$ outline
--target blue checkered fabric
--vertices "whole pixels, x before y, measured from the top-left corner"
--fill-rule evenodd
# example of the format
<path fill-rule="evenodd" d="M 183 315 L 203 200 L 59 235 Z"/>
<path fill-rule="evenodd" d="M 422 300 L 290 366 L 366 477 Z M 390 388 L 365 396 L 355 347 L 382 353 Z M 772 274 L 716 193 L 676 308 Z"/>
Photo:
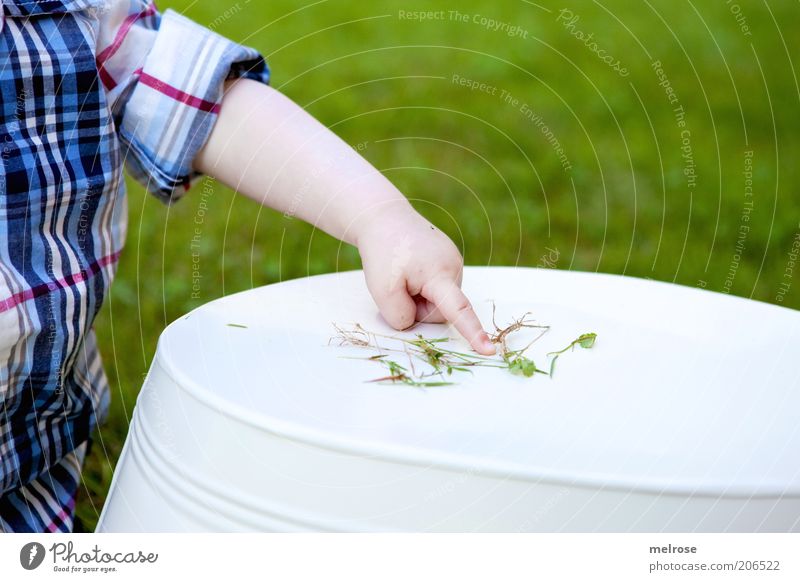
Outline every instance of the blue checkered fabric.
<path fill-rule="evenodd" d="M 0 43 L 0 275 L 0 531 L 71 531 L 85 448 L 94 428 L 105 418 L 109 405 L 109 390 L 92 326 L 112 281 L 126 234 L 126 201 L 122 168 L 124 162 L 134 177 L 163 202 L 174 203 L 199 176 L 192 168 L 193 158 L 208 138 L 219 110 L 224 80 L 240 76 L 268 83 L 270 73 L 258 52 L 226 39 L 170 10 L 160 14 L 152 3 L 142 0 L 2 0 Z"/>

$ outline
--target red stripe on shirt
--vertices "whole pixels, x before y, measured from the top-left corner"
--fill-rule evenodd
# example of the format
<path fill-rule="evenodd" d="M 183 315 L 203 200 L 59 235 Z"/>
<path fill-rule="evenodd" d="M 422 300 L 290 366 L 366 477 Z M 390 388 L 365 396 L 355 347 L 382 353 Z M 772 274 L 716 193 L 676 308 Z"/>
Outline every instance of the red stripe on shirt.
<path fill-rule="evenodd" d="M 26 290 L 17 293 L 0 302 L 0 313 L 10 310 L 19 304 L 34 298 L 38 297 L 58 288 L 65 288 L 84 281 L 95 275 L 104 267 L 112 263 L 117 261 L 120 255 L 120 251 L 107 255 L 92 263 L 86 268 L 75 274 L 71 274 L 57 280 L 41 284 Z"/>
<path fill-rule="evenodd" d="M 75 503 L 75 499 L 73 496 L 70 500 L 66 508 L 62 508 L 55 516 L 55 517 L 47 526 L 47 531 L 51 533 L 59 531 L 60 527 L 57 521 L 61 521 L 63 525 L 68 522 L 69 516 L 74 510 Z"/>
<path fill-rule="evenodd" d="M 111 90 L 115 88 L 117 84 L 116 82 L 104 68 L 100 67 L 99 66 L 98 70 L 101 80 L 106 88 L 109 90 Z"/>
<path fill-rule="evenodd" d="M 129 15 L 123 22 L 119 28 L 113 42 L 97 55 L 96 62 L 101 79 L 108 89 L 113 89 L 117 84 L 104 68 L 104 64 L 117 52 L 134 23 L 140 19 L 155 14 L 156 8 L 154 3 L 151 3 L 143 10 L 138 13 Z"/>
<path fill-rule="evenodd" d="M 196 108 L 202 111 L 213 113 L 219 112 L 219 104 L 215 103 L 193 96 L 154 77 L 153 77 L 142 71 L 140 74 L 139 83 L 142 83 L 180 102 Z"/>

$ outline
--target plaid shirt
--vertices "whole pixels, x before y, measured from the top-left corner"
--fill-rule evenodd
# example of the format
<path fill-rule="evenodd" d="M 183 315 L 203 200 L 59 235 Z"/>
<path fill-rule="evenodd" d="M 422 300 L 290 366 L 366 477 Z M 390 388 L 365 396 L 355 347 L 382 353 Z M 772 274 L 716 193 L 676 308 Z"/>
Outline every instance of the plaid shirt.
<path fill-rule="evenodd" d="M 207 139 L 219 109 L 224 79 L 243 76 L 268 83 L 269 72 L 261 56 L 254 50 L 232 42 L 168 9 L 161 15 L 152 3 L 141 0 L 3 0 L 0 36 L 0 148 L 3 157 L 0 167 L 0 531 L 71 531 L 81 467 L 92 429 L 106 417 L 110 394 L 91 326 L 114 276 L 126 232 L 126 201 L 121 169 L 124 159 L 130 172 L 161 200 L 169 204 L 183 195 L 198 174 L 192 170 L 192 159 Z"/>

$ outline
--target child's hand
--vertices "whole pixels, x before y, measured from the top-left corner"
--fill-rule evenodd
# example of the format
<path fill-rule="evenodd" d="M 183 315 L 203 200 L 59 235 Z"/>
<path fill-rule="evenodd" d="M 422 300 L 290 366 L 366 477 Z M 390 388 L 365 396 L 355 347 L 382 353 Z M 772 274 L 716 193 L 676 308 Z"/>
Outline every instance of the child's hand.
<path fill-rule="evenodd" d="M 368 287 L 383 317 L 394 329 L 406 329 L 417 321 L 434 322 L 450 321 L 478 353 L 494 355 L 495 349 L 461 289 L 462 257 L 452 241 L 417 213 L 400 191 L 352 148 L 285 96 L 267 86 L 249 79 L 240 79 L 227 84 L 218 118 L 206 143 L 194 159 L 195 170 L 210 174 L 255 201 L 307 222 L 359 249 Z"/>
<path fill-rule="evenodd" d="M 396 330 L 406 329 L 418 321 L 433 323 L 450 321 L 478 353 L 488 355 L 495 354 L 495 348 L 484 330 L 469 301 L 461 290 L 463 260 L 455 244 L 408 205 L 399 211 L 396 204 L 391 212 L 385 212 L 362 227 L 357 237 L 357 246 L 360 253 L 368 288 L 384 319 Z"/>

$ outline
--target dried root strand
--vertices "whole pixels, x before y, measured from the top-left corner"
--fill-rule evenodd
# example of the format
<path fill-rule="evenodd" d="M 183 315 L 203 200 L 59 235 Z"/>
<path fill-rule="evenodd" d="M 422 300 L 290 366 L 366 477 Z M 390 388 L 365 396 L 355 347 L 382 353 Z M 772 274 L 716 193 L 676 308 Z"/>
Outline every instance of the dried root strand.
<path fill-rule="evenodd" d="M 511 354 L 521 355 L 523 353 L 549 330 L 550 326 L 538 324 L 534 321 L 527 318 L 533 314 L 531 312 L 527 312 L 520 317 L 516 319 L 509 325 L 502 329 L 496 324 L 496 305 L 492 301 L 492 322 L 496 331 L 489 335 L 490 341 L 499 346 L 499 351 L 501 356 L 506 361 Z M 514 351 L 509 350 L 507 343 L 507 339 L 509 335 L 524 328 L 536 328 L 544 330 L 524 348 L 520 350 Z"/>

